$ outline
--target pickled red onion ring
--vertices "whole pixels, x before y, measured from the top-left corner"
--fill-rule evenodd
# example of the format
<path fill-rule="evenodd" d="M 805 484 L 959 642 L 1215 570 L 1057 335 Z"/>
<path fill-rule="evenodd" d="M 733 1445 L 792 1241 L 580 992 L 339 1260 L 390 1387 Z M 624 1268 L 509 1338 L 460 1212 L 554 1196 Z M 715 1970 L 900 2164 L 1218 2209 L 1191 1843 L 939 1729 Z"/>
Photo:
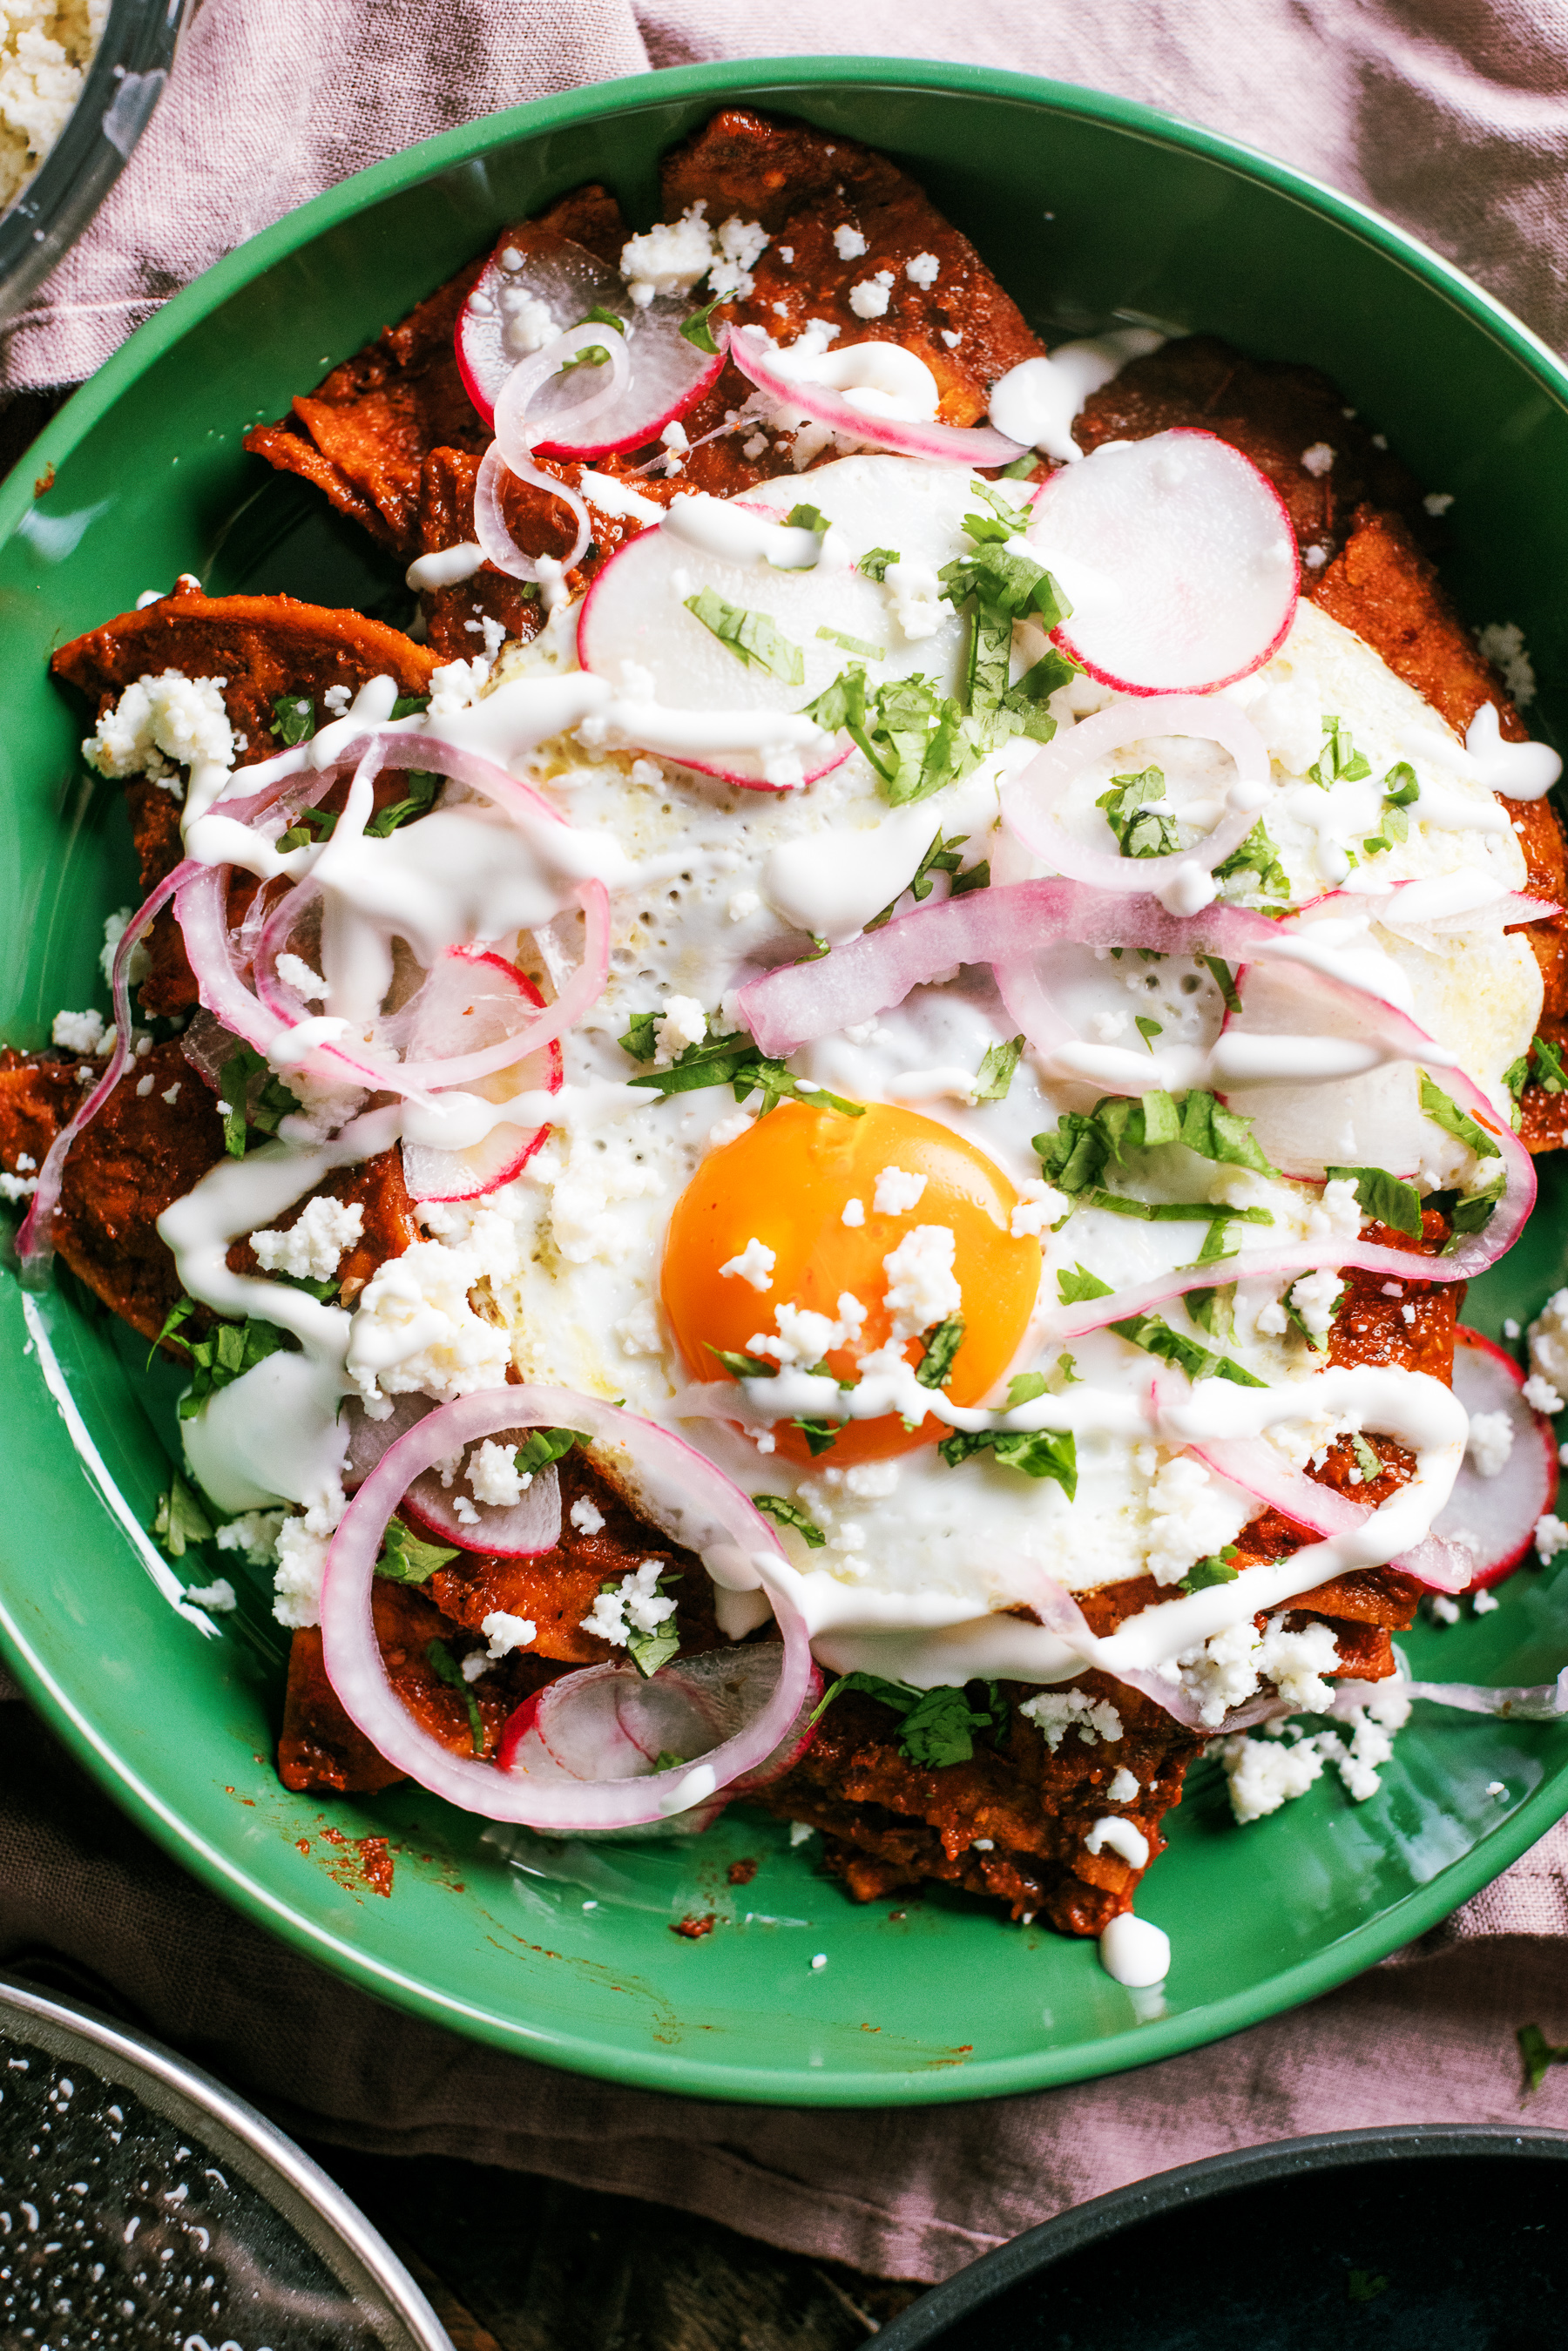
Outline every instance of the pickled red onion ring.
<path fill-rule="evenodd" d="M 600 322 L 586 322 L 561 334 L 514 367 L 496 395 L 493 425 L 496 444 L 509 469 L 523 477 L 538 442 L 561 437 L 561 428 L 576 429 L 620 401 L 631 377 L 631 363 L 622 329 Z M 554 409 L 547 419 L 530 428 L 528 412 L 531 399 L 570 362 L 595 346 L 607 353 L 609 374 L 600 382 L 586 377 L 577 400 Z M 590 377 L 600 378 L 602 368 L 594 366 Z"/>
<path fill-rule="evenodd" d="M 1004 466 L 1026 453 L 1021 445 L 990 427 L 956 427 L 938 423 L 900 420 L 862 411 L 833 389 L 783 371 L 777 365 L 777 347 L 763 329 L 749 325 L 729 330 L 727 352 L 740 372 L 771 400 L 826 425 L 836 434 L 862 444 L 914 456 L 984 466 Z"/>
<path fill-rule="evenodd" d="M 1204 839 L 1187 850 L 1139 860 L 1136 887 L 1170 902 L 1170 912 L 1191 914 L 1207 901 L 1200 894 L 1190 904 L 1184 899 L 1214 884 L 1202 879 L 1241 844 L 1257 822 L 1261 803 L 1247 795 L 1270 782 L 1270 755 L 1260 731 L 1239 708 L 1218 696 L 1179 694 L 1122 699 L 1060 733 L 1002 788 L 1003 821 L 1030 849 L 1059 872 L 1104 890 L 1124 894 L 1129 887 L 1128 862 L 1115 848 L 1096 849 L 1078 841 L 1061 823 L 1057 805 L 1066 787 L 1084 768 L 1127 743 L 1161 736 L 1190 737 L 1217 742 L 1233 759 L 1246 805 L 1230 808 Z"/>
<path fill-rule="evenodd" d="M 592 528 L 587 507 L 577 492 L 556 476 L 543 473 L 528 459 L 514 466 L 507 466 L 497 443 L 491 444 L 481 462 L 475 486 L 475 537 L 488 561 L 510 576 L 535 584 L 545 579 L 539 561 L 517 546 L 507 525 L 501 498 L 502 476 L 508 474 L 519 482 L 540 489 L 570 508 L 577 528 L 572 545 L 552 577 L 561 576 L 579 562 L 589 542 Z"/>
<path fill-rule="evenodd" d="M 764 1765 L 797 1723 L 815 1674 L 804 1620 L 787 1596 L 787 1578 L 769 1579 L 769 1562 L 786 1563 L 776 1532 L 723 1471 L 682 1441 L 636 1415 L 559 1387 L 511 1385 L 456 1399 L 425 1415 L 385 1452 L 361 1485 L 333 1540 L 323 1575 L 320 1611 L 325 1670 L 346 1712 L 385 1759 L 425 1788 L 466 1811 L 561 1834 L 653 1823 L 695 1805 Z M 765 1584 L 782 1635 L 777 1679 L 766 1702 L 745 1727 L 704 1755 L 628 1779 L 586 1781 L 567 1771 L 541 1744 L 527 1743 L 526 1759 L 509 1771 L 451 1751 L 419 1726 L 392 1688 L 375 1637 L 371 1603 L 375 1563 L 390 1516 L 413 1481 L 437 1460 L 502 1430 L 543 1426 L 572 1427 L 624 1457 L 655 1486 L 680 1530 L 677 1538 L 700 1552 L 738 1552 Z"/>

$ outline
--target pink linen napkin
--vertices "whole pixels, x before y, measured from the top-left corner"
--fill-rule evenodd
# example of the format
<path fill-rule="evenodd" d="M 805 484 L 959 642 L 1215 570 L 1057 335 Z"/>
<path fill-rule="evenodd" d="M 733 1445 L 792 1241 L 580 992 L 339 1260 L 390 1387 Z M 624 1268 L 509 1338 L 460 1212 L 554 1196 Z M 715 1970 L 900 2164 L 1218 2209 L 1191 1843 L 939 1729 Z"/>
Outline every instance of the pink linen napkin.
<path fill-rule="evenodd" d="M 1265 149 L 1379 207 L 1470 271 L 1559 349 L 1568 344 L 1568 17 L 1557 0 L 979 0 L 961 10 L 942 0 L 801 0 L 765 25 L 720 0 L 577 0 L 526 8 L 488 0 L 204 0 L 158 113 L 96 223 L 14 327 L 0 362 L 0 386 L 17 390 L 79 381 L 174 290 L 302 200 L 416 140 L 525 99 L 614 77 L 754 51 L 927 57 L 999 67 L 1092 86 L 1166 109 Z"/>

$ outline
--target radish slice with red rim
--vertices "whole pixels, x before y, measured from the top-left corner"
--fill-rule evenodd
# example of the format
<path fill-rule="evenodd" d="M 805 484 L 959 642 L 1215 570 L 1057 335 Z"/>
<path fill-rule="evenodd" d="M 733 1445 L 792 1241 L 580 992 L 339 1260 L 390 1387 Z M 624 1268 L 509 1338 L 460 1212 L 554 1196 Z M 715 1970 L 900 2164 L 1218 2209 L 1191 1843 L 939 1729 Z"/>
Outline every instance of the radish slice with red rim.
<path fill-rule="evenodd" d="M 388 1449 L 361 1485 L 334 1538 L 323 1574 L 320 1610 L 324 1663 L 331 1685 L 350 1718 L 387 1761 L 462 1809 L 560 1834 L 653 1823 L 702 1803 L 767 1762 L 797 1723 L 814 1673 L 804 1621 L 788 1595 L 787 1578 L 768 1576 L 772 1562 L 786 1563 L 776 1532 L 716 1466 L 671 1434 L 620 1408 L 565 1390 L 523 1385 L 461 1397 L 425 1415 Z M 413 1481 L 436 1462 L 500 1432 L 547 1426 L 574 1427 L 612 1461 L 618 1483 L 674 1540 L 703 1555 L 724 1556 L 732 1576 L 737 1553 L 748 1575 L 765 1578 L 782 1638 L 761 1651 L 776 1667 L 770 1682 L 748 1692 L 756 1706 L 735 1730 L 681 1764 L 623 1777 L 579 1777 L 538 1736 L 538 1705 L 524 1734 L 511 1742 L 507 1770 L 453 1752 L 419 1726 L 392 1688 L 375 1636 L 371 1604 L 373 1573 L 388 1521 Z M 571 1704 L 571 1687 L 586 1677 L 570 1674 L 550 1686 L 557 1749 L 568 1735 L 553 1708 Z"/>
<path fill-rule="evenodd" d="M 1481 1588 L 1500 1581 L 1524 1560 L 1531 1547 L 1537 1520 L 1552 1509 L 1560 1473 L 1552 1420 L 1532 1410 L 1522 1395 L 1525 1375 L 1514 1359 L 1482 1334 L 1461 1324 L 1456 1331 L 1453 1388 L 1471 1416 L 1472 1437 L 1449 1500 L 1435 1520 L 1433 1531 L 1471 1557 L 1473 1587 Z"/>
<path fill-rule="evenodd" d="M 458 1516 L 455 1498 L 465 1492 L 465 1458 L 461 1453 L 444 1466 L 454 1473 L 449 1484 L 442 1468 L 431 1467 L 414 1479 L 397 1507 L 396 1515 L 422 1533 L 459 1551 L 487 1557 L 528 1557 L 548 1552 L 559 1542 L 561 1520 L 559 1473 L 553 1461 L 536 1472 L 517 1505 L 480 1503 L 470 1492 L 467 1497 L 476 1517 L 470 1521 Z M 355 1492 L 394 1444 L 438 1407 L 425 1395 L 396 1395 L 385 1418 L 373 1419 L 359 1398 L 350 1399 L 344 1415 L 349 1438 L 343 1482 L 347 1492 Z M 526 1428 L 501 1432 L 497 1441 L 517 1447 L 526 1441 Z"/>
<path fill-rule="evenodd" d="M 1054 639 L 1094 677 L 1129 695 L 1207 694 L 1249 674 L 1279 649 L 1294 616 L 1301 580 L 1296 543 L 1287 509 L 1266 476 L 1232 444 L 1209 433 L 1177 427 L 1140 441 L 1110 443 L 1049 477 L 1037 498 L 1028 534 L 1031 552 L 1051 571 L 1073 608 Z"/>
<path fill-rule="evenodd" d="M 857 405 L 847 393 L 797 370 L 763 329 L 752 324 L 729 330 L 727 354 L 743 375 L 782 409 L 825 424 L 839 437 L 902 455 L 977 467 L 1003 467 L 1025 454 L 1022 445 L 989 427 L 956 427 L 928 420 L 904 419 Z M 841 360 L 849 354 L 841 351 L 831 356 Z"/>
<path fill-rule="evenodd" d="M 455 340 L 460 374 L 479 415 L 490 424 L 508 377 L 548 342 L 578 327 L 586 328 L 585 344 L 593 341 L 591 310 L 615 314 L 626 349 L 629 372 L 613 397 L 591 413 L 575 405 L 570 377 L 543 388 L 528 403 L 528 433 L 538 453 L 591 462 L 655 441 L 665 424 L 684 415 L 713 386 L 724 364 L 722 352 L 706 353 L 681 332 L 692 315 L 692 303 L 657 297 L 644 310 L 633 306 L 619 272 L 580 246 L 534 225 L 507 237 L 459 314 Z M 520 266 L 504 266 L 507 254 Z"/>
<path fill-rule="evenodd" d="M 470 1049 L 509 1034 L 516 1025 L 518 1005 L 539 1008 L 545 1001 L 532 982 L 502 957 L 481 948 L 454 948 L 439 959 L 409 1008 L 413 1017 L 407 1047 L 412 1058 L 422 1059 L 464 1045 Z M 475 1198 L 515 1178 L 546 1139 L 549 1125 L 498 1119 L 470 1144 L 448 1150 L 405 1137 L 402 1147 L 405 1182 L 413 1199 L 441 1202 Z M 559 1040 L 555 1040 L 512 1068 L 474 1080 L 466 1093 L 498 1108 L 528 1092 L 559 1092 L 564 1078 Z"/>

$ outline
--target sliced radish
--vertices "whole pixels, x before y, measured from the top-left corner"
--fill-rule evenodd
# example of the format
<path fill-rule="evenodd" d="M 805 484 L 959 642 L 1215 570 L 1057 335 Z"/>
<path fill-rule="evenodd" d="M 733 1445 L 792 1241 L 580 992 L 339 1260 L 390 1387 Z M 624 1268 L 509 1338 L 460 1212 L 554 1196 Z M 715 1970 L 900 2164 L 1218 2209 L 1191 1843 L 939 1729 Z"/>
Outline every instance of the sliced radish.
<path fill-rule="evenodd" d="M 1028 532 L 1032 552 L 1056 577 L 1073 608 L 1055 637 L 1094 677 L 1124 692 L 1140 695 L 1210 692 L 1250 673 L 1278 650 L 1294 617 L 1300 578 L 1296 544 L 1287 511 L 1270 483 L 1241 453 L 1214 434 L 1179 427 L 1134 443 L 1106 443 L 1082 461 L 1056 472 L 1042 486 Z"/>
<path fill-rule="evenodd" d="M 827 425 L 836 435 L 914 457 L 974 467 L 1004 466 L 1024 454 L 1022 445 L 989 427 L 956 427 L 889 410 L 915 404 L 887 393 L 878 380 L 877 359 L 891 350 L 906 360 L 914 357 L 897 346 L 875 341 L 816 355 L 817 364 L 793 359 L 759 327 L 752 325 L 730 330 L 727 353 L 741 373 L 781 409 Z M 862 405 L 846 363 L 858 350 L 866 353 L 865 384 L 875 399 Z"/>
<path fill-rule="evenodd" d="M 490 1045 L 513 1032 L 521 1008 L 538 1009 L 545 1001 L 535 985 L 503 957 L 479 947 L 459 947 L 442 956 L 417 996 L 407 1049 L 412 1058 L 424 1060 Z M 547 1136 L 548 1126 L 499 1121 L 472 1144 L 452 1150 L 404 1139 L 402 1149 L 405 1181 L 415 1200 L 449 1201 L 476 1197 L 515 1178 Z M 511 1068 L 479 1078 L 463 1092 L 493 1105 L 504 1105 L 523 1093 L 560 1090 L 563 1068 L 559 1040 L 554 1040 Z"/>
<path fill-rule="evenodd" d="M 1408 1180 L 1432 1155 L 1432 1124 L 1420 1110 L 1416 1065 L 1431 1046 L 1416 1025 L 1357 989 L 1336 989 L 1315 971 L 1278 963 L 1249 965 L 1238 977 L 1241 1012 L 1228 1013 L 1214 1056 L 1214 1080 L 1228 1107 L 1253 1120 L 1260 1148 L 1285 1175 L 1319 1181 L 1328 1166 L 1377 1166 Z M 1279 1053 L 1286 1037 L 1300 1055 L 1302 1072 L 1295 1081 L 1244 1082 L 1251 1055 Z"/>
<path fill-rule="evenodd" d="M 779 570 L 765 559 L 728 559 L 663 528 L 652 528 L 626 544 L 595 578 L 580 617 L 578 645 L 581 665 L 692 728 L 690 748 L 667 752 L 699 771 L 754 788 L 767 786 L 763 755 L 723 744 L 722 720 L 733 715 L 755 729 L 767 713 L 798 714 L 852 662 L 862 662 L 873 684 L 920 671 L 951 693 L 967 647 L 967 623 L 947 606 L 931 634 L 907 635 L 899 617 L 898 586 L 880 584 L 852 567 L 862 556 L 887 543 L 891 512 L 898 512 L 897 553 L 906 568 L 931 575 L 925 618 L 904 607 L 916 629 L 930 618 L 937 569 L 963 548 L 962 516 L 975 502 L 965 475 L 898 457 L 843 459 L 811 472 L 810 500 L 833 526 L 814 568 Z M 802 682 L 794 685 L 739 658 L 686 608 L 686 600 L 707 587 L 730 605 L 766 615 L 801 656 Z M 716 509 L 766 520 L 788 514 L 803 494 L 799 476 L 762 484 Z M 801 780 L 810 782 L 848 756 L 841 739 L 825 755 L 807 751 Z"/>
<path fill-rule="evenodd" d="M 561 1515 L 559 1473 L 553 1462 L 536 1473 L 517 1505 L 482 1504 L 468 1492 L 460 1447 L 459 1467 L 449 1486 L 437 1468 L 429 1468 L 413 1479 L 397 1508 L 397 1515 L 433 1540 L 480 1556 L 509 1558 L 534 1556 L 555 1548 L 559 1540 Z M 349 1437 L 343 1484 L 347 1492 L 355 1493 L 388 1450 L 438 1406 L 424 1395 L 398 1395 L 385 1418 L 373 1419 L 356 1397 L 343 1413 Z M 529 1431 L 519 1428 L 500 1433 L 496 1440 L 508 1447 L 525 1443 Z M 465 1494 L 478 1514 L 473 1522 L 457 1516 L 455 1497 Z"/>
<path fill-rule="evenodd" d="M 1470 1552 L 1475 1562 L 1471 1584 L 1478 1589 L 1499 1582 L 1522 1561 L 1531 1548 L 1537 1520 L 1552 1508 L 1559 1474 L 1552 1422 L 1531 1408 L 1522 1396 L 1525 1374 L 1512 1357 L 1478 1332 L 1462 1325 L 1457 1328 L 1453 1388 L 1474 1422 L 1478 1416 L 1503 1416 L 1512 1435 L 1506 1458 L 1492 1476 L 1483 1476 L 1468 1449 L 1450 1498 L 1434 1521 L 1433 1533 Z"/>
<path fill-rule="evenodd" d="M 579 245 L 535 224 L 507 234 L 459 316 L 455 338 L 459 371 L 474 405 L 486 423 L 493 423 L 501 391 L 516 369 L 559 337 L 585 323 L 591 310 L 609 311 L 622 320 L 630 371 L 615 400 L 591 416 L 571 417 L 580 396 L 572 377 L 555 376 L 530 399 L 528 415 L 538 454 L 592 461 L 654 441 L 665 424 L 685 413 L 713 384 L 724 366 L 723 354 L 704 352 L 680 333 L 695 305 L 658 297 L 644 310 L 634 307 L 618 271 Z"/>

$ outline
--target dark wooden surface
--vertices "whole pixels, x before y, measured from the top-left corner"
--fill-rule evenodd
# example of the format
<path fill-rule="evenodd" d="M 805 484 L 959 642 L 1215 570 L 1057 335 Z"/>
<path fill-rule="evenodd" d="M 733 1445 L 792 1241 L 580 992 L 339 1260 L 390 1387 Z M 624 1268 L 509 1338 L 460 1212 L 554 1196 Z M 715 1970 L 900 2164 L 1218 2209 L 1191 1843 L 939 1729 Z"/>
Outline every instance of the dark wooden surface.
<path fill-rule="evenodd" d="M 659 2206 L 448 2158 L 367 2156 L 314 2142 L 308 2149 L 382 2231 L 418 2281 L 460 2351 L 852 2351 L 918 2295 L 919 2287 L 867 2278 L 840 2265 L 779 2251 L 711 2222 Z"/>

